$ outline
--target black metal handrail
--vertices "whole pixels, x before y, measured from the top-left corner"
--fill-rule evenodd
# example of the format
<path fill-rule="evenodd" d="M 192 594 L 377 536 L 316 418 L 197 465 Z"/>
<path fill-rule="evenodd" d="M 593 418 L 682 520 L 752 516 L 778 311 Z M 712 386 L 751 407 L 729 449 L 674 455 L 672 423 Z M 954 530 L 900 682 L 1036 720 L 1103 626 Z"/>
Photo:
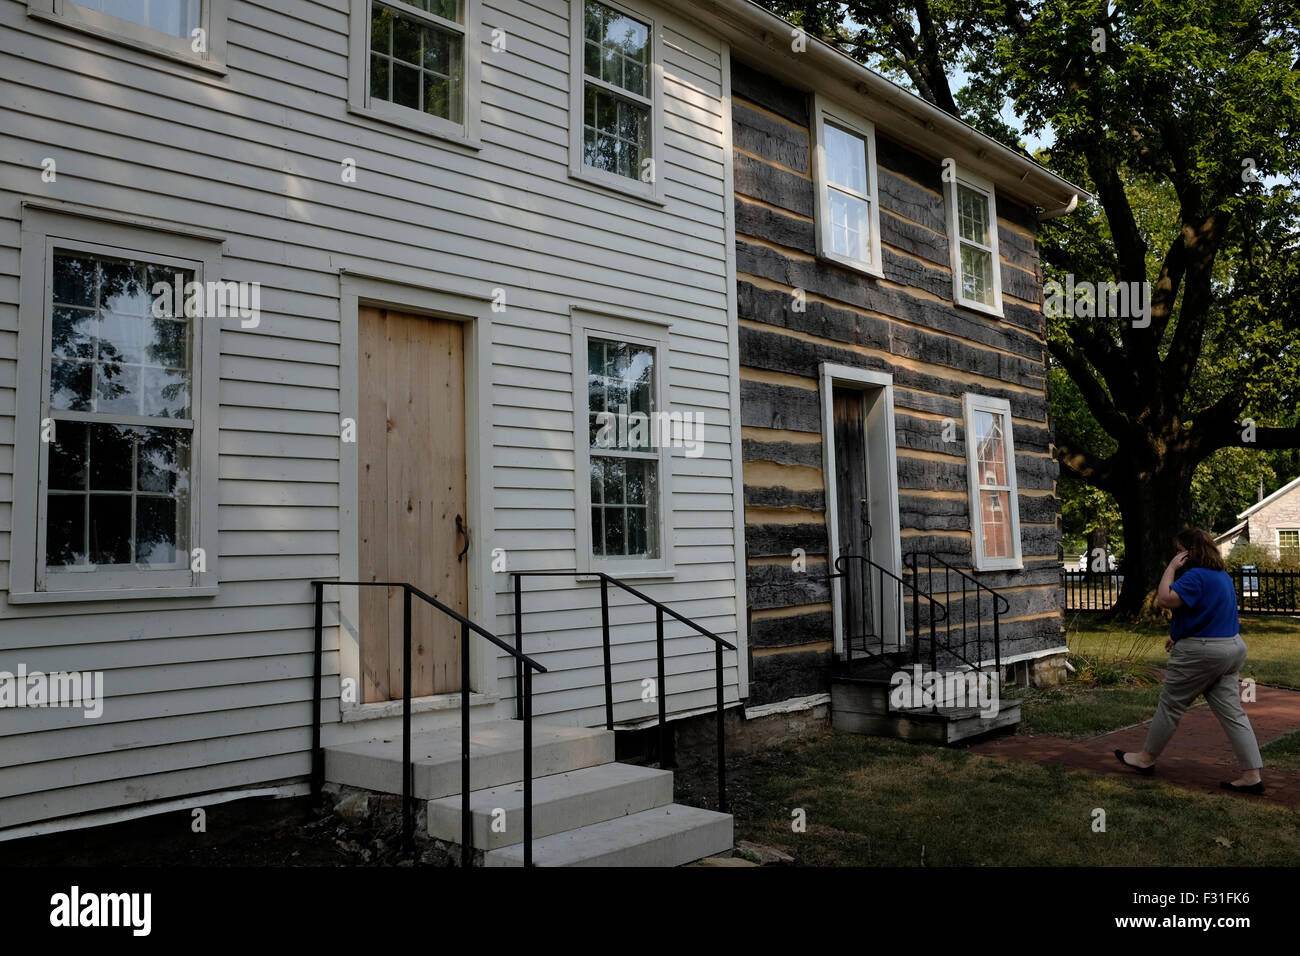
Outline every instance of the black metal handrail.
<path fill-rule="evenodd" d="M 600 578 L 601 586 L 601 605 L 605 693 L 606 729 L 613 731 L 613 707 L 611 641 L 609 610 L 609 584 L 614 585 L 656 609 L 657 690 L 660 766 L 672 765 L 667 733 L 665 675 L 664 620 L 665 613 L 713 641 L 715 653 L 716 732 L 718 774 L 718 807 L 720 812 L 727 812 L 726 790 L 724 710 L 723 650 L 737 650 L 736 646 L 710 631 L 672 608 L 605 572 L 581 572 L 584 576 Z M 548 577 L 576 577 L 580 572 L 567 570 L 510 571 L 514 579 L 514 598 L 517 694 L 519 686 L 523 633 L 522 580 L 525 576 Z M 522 703 L 517 696 L 517 711 Z"/>
<path fill-rule="evenodd" d="M 935 593 L 934 580 L 937 566 L 943 577 L 943 590 L 945 607 L 952 603 L 950 599 L 953 594 L 952 579 L 955 574 L 961 586 L 961 651 L 957 650 L 953 639 L 954 615 L 948 614 L 944 646 L 946 651 L 976 670 L 983 666 L 983 607 L 979 594 L 984 591 L 991 597 L 992 635 L 995 671 L 1001 681 L 1000 650 L 1000 617 L 1010 611 L 1010 603 L 1004 595 L 932 552 L 912 552 L 903 560 L 919 587 L 921 560 L 925 559 L 926 582 L 928 593 Z M 975 657 L 973 661 L 967 656 L 969 615 L 968 610 L 968 595 L 973 589 L 975 598 Z M 933 642 L 931 646 L 932 669 L 936 670 L 937 648 Z"/>
<path fill-rule="evenodd" d="M 523 675 L 518 701 L 523 725 L 523 775 L 524 805 L 523 862 L 525 867 L 532 866 L 532 672 L 545 673 L 547 668 L 420 589 L 406 582 L 350 582 L 313 580 L 315 594 L 313 732 L 311 787 L 313 796 L 319 796 L 324 782 L 324 751 L 321 745 L 321 722 L 323 651 L 324 586 L 401 588 L 403 592 L 403 774 L 402 787 L 403 809 L 403 845 L 408 851 L 413 847 L 414 827 L 413 800 L 413 767 L 411 759 L 411 730 L 412 598 L 417 597 L 461 624 L 461 774 L 462 818 L 461 863 L 467 867 L 472 864 L 473 836 L 470 803 L 470 673 L 469 634 L 475 633 L 513 656 Z"/>
<path fill-rule="evenodd" d="M 846 665 L 851 672 L 853 659 L 853 637 L 861 637 L 864 656 L 871 656 L 867 643 L 873 633 L 878 635 L 880 642 L 880 654 L 886 654 L 886 621 L 884 601 L 873 602 L 871 598 L 870 577 L 874 569 L 877 577 L 877 593 L 884 594 L 886 577 L 893 582 L 897 590 L 896 603 L 900 636 L 905 629 L 904 595 L 910 590 L 913 604 L 912 623 L 912 658 L 919 658 L 921 638 L 921 600 L 928 602 L 927 615 L 933 649 L 937 624 L 946 619 L 946 608 L 915 585 L 863 555 L 843 554 L 834 560 L 835 572 L 828 574 L 828 580 L 843 578 L 847 586 L 842 591 L 844 622 L 844 645 Z M 853 583 L 852 562 L 859 562 L 863 596 L 859 615 L 862 632 L 859 636 L 852 633 L 853 618 L 850 588 Z M 873 617 L 873 607 L 878 607 L 878 626 Z"/>

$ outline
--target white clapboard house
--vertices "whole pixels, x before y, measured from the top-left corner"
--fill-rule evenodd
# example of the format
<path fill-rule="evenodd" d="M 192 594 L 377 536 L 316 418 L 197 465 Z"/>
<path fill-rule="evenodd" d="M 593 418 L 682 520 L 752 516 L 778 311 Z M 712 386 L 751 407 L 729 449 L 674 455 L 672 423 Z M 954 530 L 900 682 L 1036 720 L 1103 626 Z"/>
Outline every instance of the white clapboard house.
<path fill-rule="evenodd" d="M 415 796 L 429 801 L 430 831 L 459 841 L 460 710 L 468 690 L 474 789 L 505 785 L 486 805 L 508 803 L 521 774 L 520 673 L 530 673 L 537 862 L 680 862 L 730 847 L 730 817 L 674 806 L 667 772 L 613 763 L 613 733 L 714 711 L 718 660 L 726 709 L 749 696 L 731 90 L 733 49 L 789 48 L 790 26 L 742 0 L 0 0 L 0 839 L 266 793 L 300 793 L 321 780 L 400 793 L 403 693 L 410 684 Z M 491 836 L 475 812 L 475 843 L 491 862 L 518 862 L 520 835 Z M 411 666 L 404 665 L 404 602 L 411 599 Z M 608 595 L 611 649 L 603 651 L 602 591 Z M 664 612 L 662 677 L 655 619 Z"/>

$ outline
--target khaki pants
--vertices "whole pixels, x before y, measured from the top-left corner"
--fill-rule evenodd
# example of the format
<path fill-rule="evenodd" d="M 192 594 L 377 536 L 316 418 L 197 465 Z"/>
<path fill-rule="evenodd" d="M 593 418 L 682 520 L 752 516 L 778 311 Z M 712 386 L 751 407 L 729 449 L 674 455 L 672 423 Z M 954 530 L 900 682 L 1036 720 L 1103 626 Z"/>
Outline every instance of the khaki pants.
<path fill-rule="evenodd" d="M 1238 673 L 1248 654 L 1243 640 L 1238 636 L 1233 638 L 1183 638 L 1176 642 L 1171 652 L 1164 684 L 1144 748 L 1150 754 L 1159 755 L 1172 737 L 1183 714 L 1199 695 L 1203 694 L 1227 735 L 1241 768 L 1247 770 L 1262 768 L 1263 762 L 1254 732 L 1241 704 Z"/>

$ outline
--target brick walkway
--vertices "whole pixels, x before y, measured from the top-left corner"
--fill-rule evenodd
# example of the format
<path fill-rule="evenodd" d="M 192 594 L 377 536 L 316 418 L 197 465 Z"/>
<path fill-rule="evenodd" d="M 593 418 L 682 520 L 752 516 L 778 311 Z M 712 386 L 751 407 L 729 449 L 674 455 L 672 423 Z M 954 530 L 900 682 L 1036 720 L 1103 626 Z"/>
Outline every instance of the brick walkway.
<path fill-rule="evenodd" d="M 1084 740 L 1025 734 L 992 739 L 972 746 L 970 751 L 999 759 L 1061 765 L 1071 769 L 1124 775 L 1135 780 L 1151 779 L 1194 790 L 1204 790 L 1244 799 L 1262 800 L 1300 808 L 1300 773 L 1272 770 L 1266 764 L 1262 774 L 1267 789 L 1264 795 L 1230 795 L 1219 789 L 1219 781 L 1235 779 L 1240 773 L 1233 752 L 1215 715 L 1203 701 L 1185 713 L 1174 736 L 1159 759 L 1155 776 L 1146 779 L 1120 765 L 1113 754 L 1113 750 L 1140 751 L 1151 721 Z M 1257 701 L 1244 705 L 1261 746 L 1300 728 L 1300 692 L 1257 685 Z"/>

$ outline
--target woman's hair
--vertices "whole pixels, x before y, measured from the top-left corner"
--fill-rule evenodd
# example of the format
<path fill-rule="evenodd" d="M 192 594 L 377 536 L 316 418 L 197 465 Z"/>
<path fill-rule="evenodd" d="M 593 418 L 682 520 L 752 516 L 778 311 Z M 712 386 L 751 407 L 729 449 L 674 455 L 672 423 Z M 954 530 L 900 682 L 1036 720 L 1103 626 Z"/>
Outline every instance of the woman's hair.
<path fill-rule="evenodd" d="M 1197 567 L 1220 571 L 1225 571 L 1225 565 L 1217 544 L 1206 531 L 1189 526 L 1175 536 L 1174 543 L 1178 549 L 1188 551 L 1188 559 L 1180 570 L 1187 570 Z"/>

